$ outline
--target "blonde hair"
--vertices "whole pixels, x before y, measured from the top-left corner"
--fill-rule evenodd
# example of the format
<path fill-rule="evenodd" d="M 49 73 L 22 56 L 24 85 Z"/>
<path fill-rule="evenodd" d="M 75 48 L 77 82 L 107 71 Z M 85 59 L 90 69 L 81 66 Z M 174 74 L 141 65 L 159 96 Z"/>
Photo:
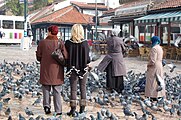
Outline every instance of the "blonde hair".
<path fill-rule="evenodd" d="M 84 39 L 84 30 L 81 24 L 74 24 L 71 31 L 71 40 L 72 38 L 73 42 L 79 43 L 83 40 L 81 39 Z"/>

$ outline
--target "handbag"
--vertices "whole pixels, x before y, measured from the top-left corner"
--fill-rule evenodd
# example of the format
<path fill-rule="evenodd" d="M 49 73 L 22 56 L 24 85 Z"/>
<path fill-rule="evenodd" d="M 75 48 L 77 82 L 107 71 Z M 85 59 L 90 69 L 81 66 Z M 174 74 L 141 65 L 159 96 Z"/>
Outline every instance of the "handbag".
<path fill-rule="evenodd" d="M 65 64 L 65 60 L 64 56 L 60 47 L 60 39 L 58 42 L 58 48 L 57 48 L 53 51 L 51 55 L 54 60 L 62 66 L 66 65 Z"/>

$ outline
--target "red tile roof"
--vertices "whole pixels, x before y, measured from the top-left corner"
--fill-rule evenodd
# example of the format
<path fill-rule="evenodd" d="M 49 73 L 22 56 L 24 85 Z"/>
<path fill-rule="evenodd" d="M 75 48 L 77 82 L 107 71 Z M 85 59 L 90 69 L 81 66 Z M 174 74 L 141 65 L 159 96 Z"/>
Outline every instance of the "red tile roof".
<path fill-rule="evenodd" d="M 153 6 L 150 10 L 154 10 L 167 8 L 171 8 L 180 7 L 181 5 L 181 0 L 164 0 L 164 1 L 154 5 Z"/>
<path fill-rule="evenodd" d="M 34 16 L 30 18 L 30 21 L 33 21 L 37 19 L 50 13 L 51 13 L 54 7 L 54 4 L 52 4 L 52 5 L 44 7 L 40 10 L 41 9 L 35 10 L 38 11 L 34 14 L 36 15 L 32 15 Z M 34 10 L 34 12 L 35 12 L 35 11 Z M 30 14 L 31 14 L 31 13 L 30 12 Z"/>
<path fill-rule="evenodd" d="M 67 6 L 69 7 L 66 7 L 62 9 L 56 11 L 51 14 L 48 15 L 34 21 L 31 23 L 34 24 L 44 22 L 56 23 L 71 24 L 77 23 L 81 24 L 85 24 L 92 23 L 92 19 L 90 19 L 94 16 L 88 15 L 83 14 L 79 12 L 78 11 L 78 10 L 72 6 Z"/>
<path fill-rule="evenodd" d="M 79 2 L 71 1 L 71 4 L 77 5 L 78 7 L 83 8 L 92 9 L 90 8 L 95 9 L 95 4 L 88 4 L 84 2 Z M 107 9 L 107 6 L 103 5 L 101 5 L 97 4 L 97 9 Z"/>

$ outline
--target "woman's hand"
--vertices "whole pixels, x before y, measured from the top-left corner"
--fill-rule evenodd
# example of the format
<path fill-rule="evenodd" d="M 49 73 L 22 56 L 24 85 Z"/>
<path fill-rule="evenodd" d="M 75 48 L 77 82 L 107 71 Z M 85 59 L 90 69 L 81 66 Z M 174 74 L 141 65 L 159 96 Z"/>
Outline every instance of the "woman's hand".
<path fill-rule="evenodd" d="M 92 67 L 88 64 L 87 63 L 88 71 L 91 71 Z"/>
<path fill-rule="evenodd" d="M 147 70 L 148 69 L 154 65 L 152 65 L 148 64 L 147 66 Z"/>

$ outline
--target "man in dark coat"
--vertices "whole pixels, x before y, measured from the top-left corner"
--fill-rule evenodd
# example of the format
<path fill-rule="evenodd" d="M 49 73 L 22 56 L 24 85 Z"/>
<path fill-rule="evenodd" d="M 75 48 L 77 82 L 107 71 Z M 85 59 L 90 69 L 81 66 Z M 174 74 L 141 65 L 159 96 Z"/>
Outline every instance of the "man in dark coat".
<path fill-rule="evenodd" d="M 60 47 L 65 57 L 67 60 L 68 55 L 64 45 L 62 41 L 60 39 L 60 46 L 58 44 L 58 37 L 57 39 L 58 27 L 53 25 L 48 28 L 48 35 L 46 38 L 46 39 L 40 41 L 37 48 L 36 55 L 38 61 L 40 61 L 40 83 L 42 84 L 43 98 L 43 105 L 45 112 L 45 114 L 49 114 L 52 112 L 50 111 L 51 105 L 51 98 L 50 93 L 51 89 L 53 90 L 54 104 L 54 109 L 58 116 L 62 114 L 61 95 L 60 93 L 61 89 L 61 84 L 63 84 L 64 80 L 64 66 L 60 66 L 52 57 L 51 54 L 56 48 Z"/>

